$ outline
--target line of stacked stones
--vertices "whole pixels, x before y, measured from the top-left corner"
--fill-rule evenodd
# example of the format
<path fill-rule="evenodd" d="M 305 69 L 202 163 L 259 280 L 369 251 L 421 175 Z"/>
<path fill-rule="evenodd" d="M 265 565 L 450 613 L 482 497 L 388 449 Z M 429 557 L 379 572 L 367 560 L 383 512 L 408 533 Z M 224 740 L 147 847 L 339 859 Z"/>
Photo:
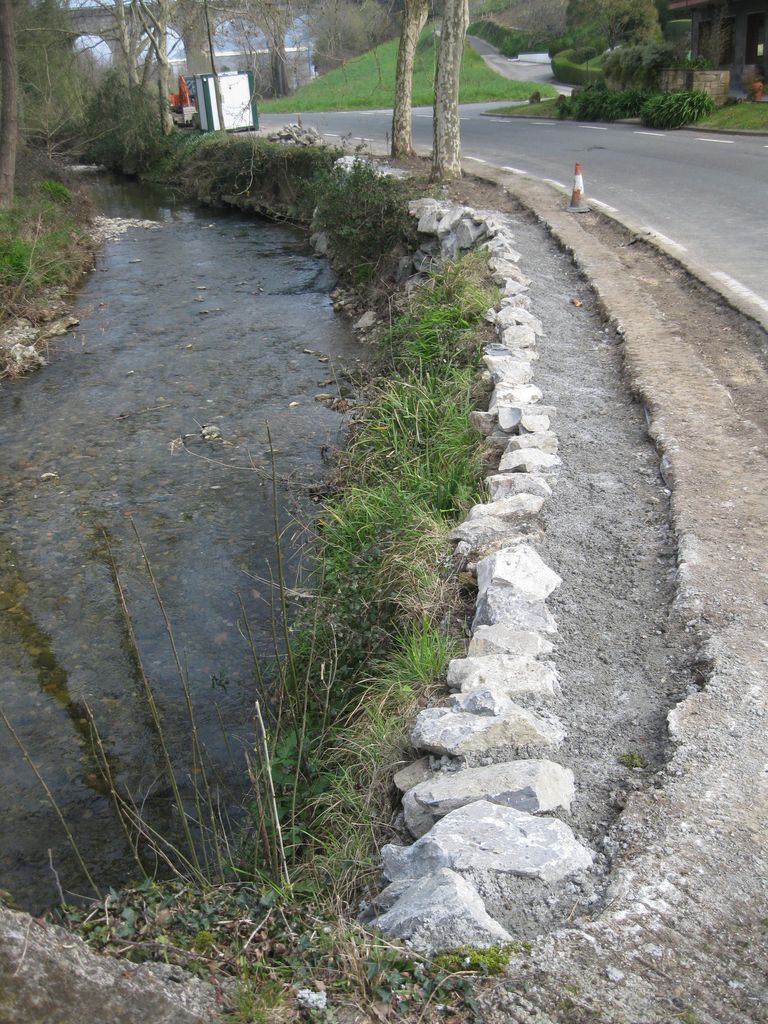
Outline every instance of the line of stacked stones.
<path fill-rule="evenodd" d="M 557 437 L 550 427 L 554 412 L 532 381 L 542 323 L 530 312 L 529 279 L 519 270 L 510 218 L 495 211 L 479 211 L 429 198 L 410 204 L 423 240 L 414 262 L 416 269 L 479 244 L 488 251 L 490 272 L 501 289 L 500 305 L 486 315 L 495 326 L 498 340 L 485 348 L 484 362 L 494 388 L 488 410 L 473 413 L 473 424 L 500 458 L 498 471 L 486 479 L 490 502 L 476 505 L 453 534 L 457 560 L 476 572 L 478 595 L 468 655 L 449 664 L 447 682 L 453 694 L 445 705 L 423 710 L 412 731 L 413 746 L 427 755 L 398 773 L 394 780 L 402 792 L 405 824 L 416 841 L 410 846 L 388 845 L 382 849 L 383 872 L 390 885 L 366 908 L 364 918 L 385 932 L 430 953 L 467 944 L 482 947 L 509 941 L 527 901 L 556 903 L 558 889 L 587 873 L 594 857 L 556 814 L 567 815 L 574 793 L 573 773 L 550 759 L 566 736 L 564 725 L 549 708 L 560 696 L 559 677 L 550 656 L 557 627 L 545 601 L 562 580 L 542 560 L 532 545 L 541 532 L 537 516 L 551 492 L 560 466 Z"/>

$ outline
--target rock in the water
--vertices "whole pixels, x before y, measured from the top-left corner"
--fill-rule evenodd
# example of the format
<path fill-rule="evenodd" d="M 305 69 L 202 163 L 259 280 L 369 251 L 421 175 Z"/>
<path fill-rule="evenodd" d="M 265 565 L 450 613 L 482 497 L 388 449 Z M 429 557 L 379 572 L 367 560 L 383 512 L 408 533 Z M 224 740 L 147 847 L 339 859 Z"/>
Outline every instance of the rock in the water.
<path fill-rule="evenodd" d="M 448 668 L 447 681 L 449 688 L 466 693 L 488 687 L 512 697 L 527 695 L 553 697 L 559 694 L 559 679 L 553 663 L 540 661 L 524 656 L 495 654 L 491 655 L 452 659 Z"/>
<path fill-rule="evenodd" d="M 533 712 L 508 701 L 502 715 L 479 715 L 447 708 L 428 708 L 419 713 L 411 735 L 414 747 L 440 755 L 462 756 L 502 749 L 513 751 L 516 757 L 542 753 L 560 746 L 566 734 L 562 724 L 556 716 L 541 712 Z"/>
<path fill-rule="evenodd" d="M 487 914 L 483 901 L 475 888 L 460 875 L 446 868 L 440 868 L 434 873 L 415 881 L 385 913 L 374 922 L 384 934 L 408 941 L 416 950 L 431 953 L 455 948 L 466 944 L 480 948 L 511 941 L 511 936 Z"/>
<path fill-rule="evenodd" d="M 535 632 L 517 630 L 501 624 L 478 626 L 470 642 L 467 656 L 480 657 L 491 655 L 507 655 L 533 657 L 550 654 L 554 648 L 551 642 Z"/>
<path fill-rule="evenodd" d="M 408 848 L 387 844 L 382 851 L 384 875 L 393 881 L 430 875 L 441 868 L 448 868 L 459 873 L 471 872 L 514 875 L 553 884 L 588 869 L 592 863 L 592 854 L 575 837 L 569 826 L 554 818 L 538 817 L 511 807 L 479 800 L 454 810 L 436 822 L 430 831 Z"/>
<path fill-rule="evenodd" d="M 402 799 L 406 825 L 415 839 L 425 835 L 438 819 L 458 808 L 479 800 L 484 800 L 534 814 L 562 809 L 569 812 L 574 795 L 574 777 L 572 771 L 546 759 L 529 759 L 482 767 L 466 768 L 458 772 L 437 774 L 409 790 Z"/>
<path fill-rule="evenodd" d="M 561 466 L 561 459 L 556 455 L 547 453 L 535 448 L 526 448 L 519 450 L 506 452 L 502 457 L 499 467 L 500 472 L 514 472 L 540 474 L 545 475 L 552 474 Z"/>
<path fill-rule="evenodd" d="M 532 546 L 525 544 L 519 544 L 509 549 L 500 551 L 478 563 L 478 588 L 480 595 L 492 585 L 497 584 L 506 585 L 514 589 L 521 597 L 532 603 L 543 601 L 563 582 L 558 574 L 548 567 Z"/>
<path fill-rule="evenodd" d="M 556 622 L 543 601 L 535 602 L 528 601 L 513 588 L 503 584 L 491 584 L 478 598 L 475 616 L 472 627 L 474 633 L 480 625 L 502 624 L 517 629 L 551 634 L 557 632 Z"/>

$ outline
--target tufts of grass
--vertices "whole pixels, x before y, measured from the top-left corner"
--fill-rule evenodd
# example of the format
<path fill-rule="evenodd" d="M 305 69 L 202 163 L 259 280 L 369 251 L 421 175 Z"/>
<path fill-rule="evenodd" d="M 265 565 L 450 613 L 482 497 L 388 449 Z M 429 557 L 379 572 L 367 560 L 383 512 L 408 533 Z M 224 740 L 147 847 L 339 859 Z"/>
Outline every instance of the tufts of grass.
<path fill-rule="evenodd" d="M 261 102 L 259 106 L 265 112 L 279 112 L 363 109 L 390 107 L 393 102 L 398 39 L 393 39 L 309 83 L 289 97 Z M 460 101 L 465 103 L 486 100 L 527 98 L 535 89 L 547 95 L 554 95 L 554 90 L 550 86 L 529 82 L 519 82 L 506 79 L 489 69 L 481 57 L 467 43 L 464 50 L 460 87 Z M 435 63 L 435 29 L 429 25 L 424 31 L 417 53 L 414 73 L 413 106 L 431 105 L 434 97 L 433 87 Z"/>

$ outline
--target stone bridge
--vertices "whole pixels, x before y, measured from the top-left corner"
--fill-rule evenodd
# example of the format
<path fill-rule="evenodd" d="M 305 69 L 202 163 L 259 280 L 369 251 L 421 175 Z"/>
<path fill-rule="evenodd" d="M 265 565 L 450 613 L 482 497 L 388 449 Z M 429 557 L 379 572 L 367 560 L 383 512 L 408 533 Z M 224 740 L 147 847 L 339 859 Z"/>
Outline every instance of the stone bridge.
<path fill-rule="evenodd" d="M 181 38 L 185 51 L 188 74 L 209 72 L 211 67 L 204 8 L 200 0 L 184 0 L 176 5 L 175 14 L 168 26 Z M 120 37 L 114 4 L 100 3 L 96 5 L 69 9 L 67 13 L 75 37 L 94 36 L 104 41 L 111 53 L 113 65 L 121 64 L 125 58 L 120 42 Z M 138 39 L 142 33 L 142 24 L 134 4 L 126 3 L 124 7 L 128 32 Z"/>

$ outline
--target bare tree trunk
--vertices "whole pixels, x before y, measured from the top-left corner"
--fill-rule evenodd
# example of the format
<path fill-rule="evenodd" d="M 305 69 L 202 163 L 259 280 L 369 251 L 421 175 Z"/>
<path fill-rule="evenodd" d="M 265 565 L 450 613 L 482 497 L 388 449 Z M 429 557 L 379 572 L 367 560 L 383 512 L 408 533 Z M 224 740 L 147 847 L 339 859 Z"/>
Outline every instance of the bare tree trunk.
<path fill-rule="evenodd" d="M 164 135 L 170 135 L 173 129 L 173 122 L 169 105 L 170 79 L 170 66 L 167 49 L 167 32 L 169 21 L 169 0 L 158 0 L 150 6 L 147 0 L 138 0 L 137 11 L 151 44 L 151 49 L 154 53 L 157 65 L 159 109 L 160 123 Z"/>
<path fill-rule="evenodd" d="M 411 111 L 414 67 L 416 51 L 419 38 L 428 16 L 428 0 L 405 0 L 402 29 L 398 52 L 397 62 L 394 107 L 393 111 L 391 156 L 402 157 L 412 153 L 412 116 Z"/>
<path fill-rule="evenodd" d="M 225 129 L 223 109 L 220 84 L 218 74 L 215 63 L 215 52 L 213 36 L 207 0 L 203 0 L 205 18 L 208 40 L 210 57 L 211 69 L 213 77 L 214 90 L 219 126 L 219 130 L 224 131 Z"/>
<path fill-rule="evenodd" d="M 468 0 L 446 0 L 436 69 L 433 129 L 432 180 L 461 176 L 460 123 L 458 104 L 460 75 L 464 42 L 469 19 Z"/>
<path fill-rule="evenodd" d="M 1 66 L 0 87 L 3 91 L 0 103 L 0 208 L 10 208 L 13 202 L 16 155 L 18 135 L 18 84 L 12 0 L 0 0 L 0 60 Z"/>

